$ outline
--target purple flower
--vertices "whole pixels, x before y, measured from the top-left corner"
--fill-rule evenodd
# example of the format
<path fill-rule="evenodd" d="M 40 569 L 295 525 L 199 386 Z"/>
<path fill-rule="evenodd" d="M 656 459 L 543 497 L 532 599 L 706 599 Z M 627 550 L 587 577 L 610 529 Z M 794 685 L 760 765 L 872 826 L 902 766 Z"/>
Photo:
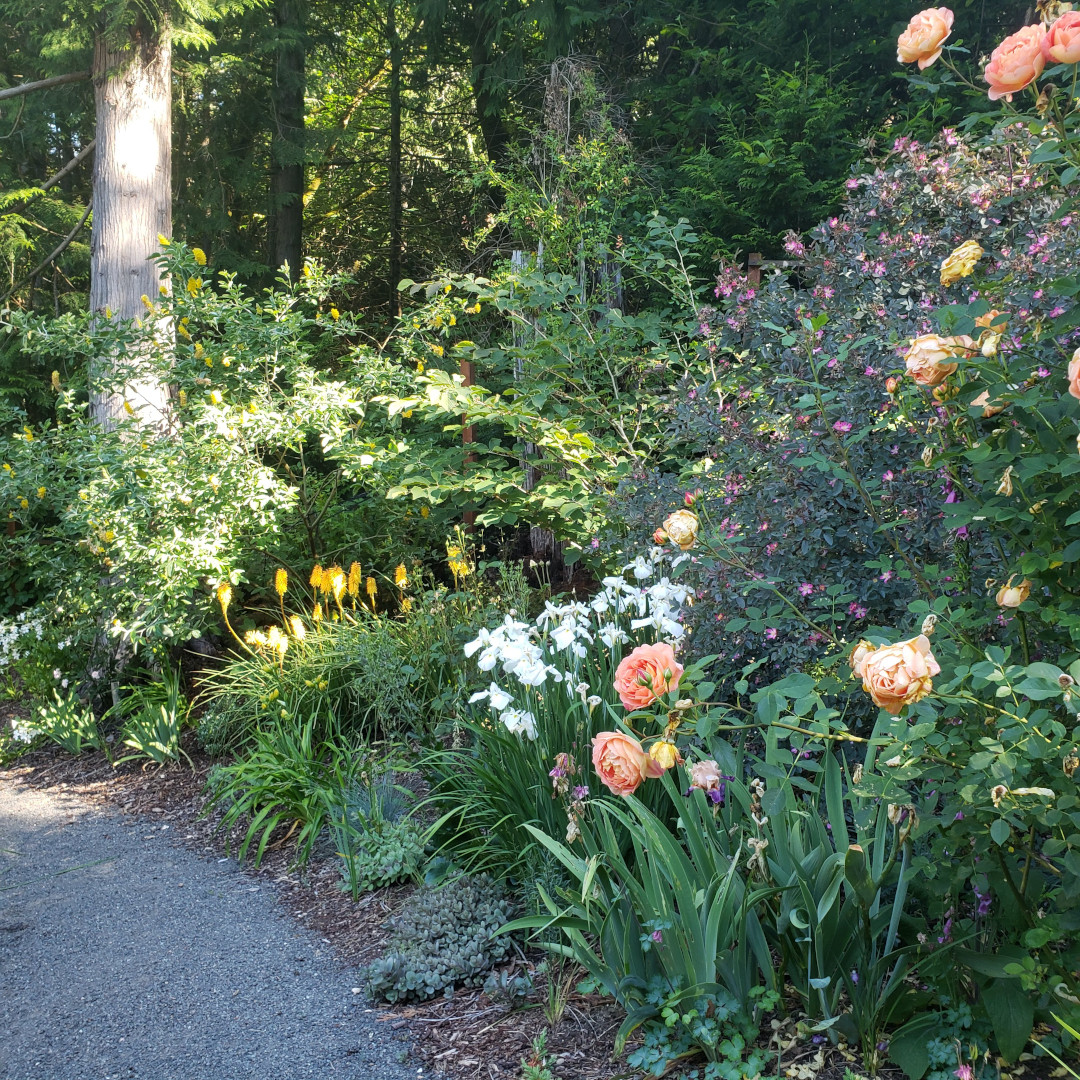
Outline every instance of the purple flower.
<path fill-rule="evenodd" d="M 851 422 L 844 420 L 838 420 L 832 425 L 834 430 L 843 433 L 850 432 L 853 426 Z"/>
<path fill-rule="evenodd" d="M 808 582 L 803 582 L 798 587 L 798 593 L 804 597 L 812 595 L 814 588 L 813 584 Z"/>
<path fill-rule="evenodd" d="M 589 793 L 589 787 L 582 785 L 577 785 L 573 791 L 573 796 L 575 800 L 580 801 L 588 797 Z"/>
<path fill-rule="evenodd" d="M 776 640 L 779 631 L 775 628 L 767 628 L 765 631 L 765 638 L 768 640 Z"/>
<path fill-rule="evenodd" d="M 859 976 L 857 970 L 853 969 L 850 973 L 851 980 L 854 985 L 858 985 L 859 981 Z"/>
<path fill-rule="evenodd" d="M 650 936 L 652 941 L 660 945 L 663 941 L 663 934 L 661 930 L 657 929 L 652 932 Z"/>

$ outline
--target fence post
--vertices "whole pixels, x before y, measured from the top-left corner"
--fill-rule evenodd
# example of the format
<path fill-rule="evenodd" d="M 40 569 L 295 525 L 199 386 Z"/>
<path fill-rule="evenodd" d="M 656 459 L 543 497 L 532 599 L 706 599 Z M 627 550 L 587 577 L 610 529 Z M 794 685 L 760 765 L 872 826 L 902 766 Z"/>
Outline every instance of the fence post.
<path fill-rule="evenodd" d="M 760 285 L 763 261 L 762 254 L 758 252 L 748 254 L 747 269 L 747 279 L 750 284 L 756 285 Z"/>

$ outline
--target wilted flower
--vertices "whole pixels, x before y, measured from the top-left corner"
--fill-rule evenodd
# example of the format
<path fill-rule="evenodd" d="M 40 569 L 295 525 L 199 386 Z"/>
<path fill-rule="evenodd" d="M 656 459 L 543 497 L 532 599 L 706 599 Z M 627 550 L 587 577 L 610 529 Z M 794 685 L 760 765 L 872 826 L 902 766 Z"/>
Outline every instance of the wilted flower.
<path fill-rule="evenodd" d="M 1071 753 L 1063 759 L 1063 771 L 1066 777 L 1071 778 L 1080 766 L 1080 758 L 1075 753 Z"/>
<path fill-rule="evenodd" d="M 996 494 L 1008 497 L 1013 494 L 1013 485 L 1012 480 L 1013 466 L 1006 467 L 996 490 Z"/>
<path fill-rule="evenodd" d="M 993 787 L 990 793 L 992 802 L 995 807 L 999 807 L 1004 798 L 1008 795 L 1009 790 L 1004 784 L 998 784 Z"/>
<path fill-rule="evenodd" d="M 1017 608 L 1028 599 L 1032 584 L 1026 577 L 1018 586 L 1012 584 L 1016 574 L 1010 576 L 1006 585 L 999 589 L 995 598 L 997 604 L 1002 607 L 1009 608 Z"/>
<path fill-rule="evenodd" d="M 934 449 L 931 445 L 927 444 L 923 449 L 920 456 L 922 462 L 925 467 L 929 468 L 933 459 Z"/>

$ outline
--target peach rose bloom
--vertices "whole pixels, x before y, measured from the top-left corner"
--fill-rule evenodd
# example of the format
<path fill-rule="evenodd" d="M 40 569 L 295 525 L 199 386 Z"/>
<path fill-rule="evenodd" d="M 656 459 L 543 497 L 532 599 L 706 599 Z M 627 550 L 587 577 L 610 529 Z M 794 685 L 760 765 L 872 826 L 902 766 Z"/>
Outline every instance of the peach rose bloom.
<path fill-rule="evenodd" d="M 594 768 L 602 783 L 616 795 L 631 796 L 645 778 L 658 778 L 664 771 L 644 750 L 641 744 L 634 738 L 621 732 L 601 732 L 591 740 L 593 746 L 592 759 Z"/>
<path fill-rule="evenodd" d="M 1068 366 L 1068 392 L 1073 396 L 1080 399 L 1080 347 L 1074 353 Z"/>
<path fill-rule="evenodd" d="M 697 515 L 687 509 L 681 509 L 669 515 L 663 523 L 663 529 L 669 538 L 684 551 L 690 550 L 696 544 L 700 524 Z"/>
<path fill-rule="evenodd" d="M 974 407 L 982 407 L 982 418 L 991 418 L 999 414 L 1005 409 L 1006 405 L 999 403 L 997 399 L 991 404 L 988 391 L 983 391 L 970 403 Z"/>
<path fill-rule="evenodd" d="M 919 386 L 936 387 L 956 370 L 958 365 L 953 358 L 959 355 L 972 355 L 978 348 L 974 340 L 967 336 L 942 337 L 931 333 L 914 338 L 905 357 L 906 372 Z"/>
<path fill-rule="evenodd" d="M 1042 51 L 1047 63 L 1056 63 L 1073 64 L 1080 63 L 1080 11 L 1066 11 L 1048 29 L 1042 44 Z"/>
<path fill-rule="evenodd" d="M 862 666 L 867 656 L 877 648 L 865 640 L 861 640 L 852 651 L 849 658 L 849 663 L 853 672 L 856 677 L 862 678 Z"/>
<path fill-rule="evenodd" d="M 1023 89 L 1039 77 L 1045 66 L 1046 58 L 1043 52 L 1043 42 L 1046 34 L 1041 25 L 1035 24 L 1024 27 L 1016 33 L 1006 38 L 993 52 L 984 73 L 984 79 L 989 85 L 989 99 L 996 101 L 1003 97 L 1011 101 L 1011 95 Z"/>
<path fill-rule="evenodd" d="M 616 669 L 614 687 L 624 707 L 629 711 L 645 707 L 664 694 L 676 689 L 684 669 L 675 659 L 672 647 L 664 642 L 650 645 L 640 645 L 622 660 Z"/>
<path fill-rule="evenodd" d="M 897 715 L 904 706 L 919 701 L 932 691 L 932 677 L 940 673 L 940 667 L 931 653 L 929 640 L 924 634 L 906 641 L 877 648 L 870 647 L 859 665 L 864 688 L 876 704 L 892 715 Z"/>
<path fill-rule="evenodd" d="M 912 17 L 906 29 L 899 37 L 897 43 L 897 60 L 903 64 L 917 62 L 920 70 L 924 70 L 931 65 L 941 56 L 943 42 L 950 36 L 954 18 L 953 12 L 946 7 L 925 9 Z"/>
<path fill-rule="evenodd" d="M 993 328 L 996 331 L 1003 332 L 1008 322 L 1008 318 L 1007 314 L 996 309 L 992 309 L 981 316 L 975 318 L 975 325 L 980 328 L 987 329 Z"/>

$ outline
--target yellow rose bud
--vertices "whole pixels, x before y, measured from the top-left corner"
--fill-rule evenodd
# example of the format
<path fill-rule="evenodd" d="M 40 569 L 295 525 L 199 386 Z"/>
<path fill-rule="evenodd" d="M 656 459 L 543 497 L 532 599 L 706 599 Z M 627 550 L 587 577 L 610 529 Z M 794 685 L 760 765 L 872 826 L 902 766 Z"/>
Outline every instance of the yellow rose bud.
<path fill-rule="evenodd" d="M 649 756 L 660 769 L 667 770 L 673 767 L 679 759 L 679 755 L 676 746 L 671 742 L 664 740 L 658 740 L 652 744 L 649 750 Z"/>

